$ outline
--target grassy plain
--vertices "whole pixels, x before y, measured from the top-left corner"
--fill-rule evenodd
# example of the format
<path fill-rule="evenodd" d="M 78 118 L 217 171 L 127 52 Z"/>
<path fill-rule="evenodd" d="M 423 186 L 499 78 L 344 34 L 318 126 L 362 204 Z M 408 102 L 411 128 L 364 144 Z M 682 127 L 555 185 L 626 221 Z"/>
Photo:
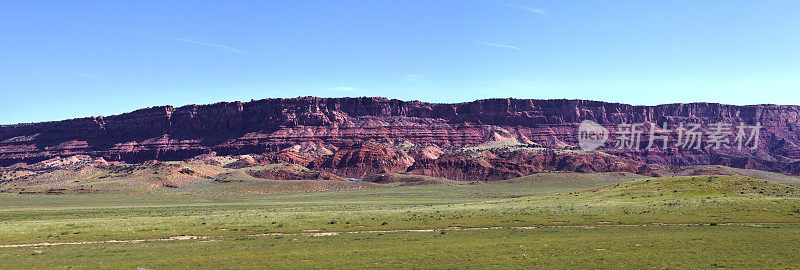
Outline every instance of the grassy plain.
<path fill-rule="evenodd" d="M 38 195 L 0 194 L 0 261 L 12 268 L 248 268 L 399 268 L 506 268 L 554 267 L 560 268 L 798 268 L 800 231 L 800 188 L 742 176 L 683 176 L 668 178 L 648 178 L 627 174 L 575 174 L 547 173 L 491 184 L 370 187 L 366 189 L 278 194 L 238 194 L 189 190 L 166 194 L 122 195 Z"/>

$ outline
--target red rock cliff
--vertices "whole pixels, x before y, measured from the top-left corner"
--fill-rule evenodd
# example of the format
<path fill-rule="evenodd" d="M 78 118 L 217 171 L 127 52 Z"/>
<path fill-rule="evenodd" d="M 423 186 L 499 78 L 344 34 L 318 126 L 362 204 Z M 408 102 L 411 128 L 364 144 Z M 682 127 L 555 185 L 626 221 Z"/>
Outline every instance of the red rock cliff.
<path fill-rule="evenodd" d="M 58 156 L 82 154 L 113 160 L 136 162 L 148 160 L 180 160 L 215 150 L 219 154 L 249 154 L 272 153 L 290 146 L 306 143 L 326 144 L 352 150 L 354 144 L 373 142 L 395 145 L 405 143 L 443 147 L 470 146 L 486 142 L 498 133 L 513 137 L 518 141 L 548 148 L 570 148 L 577 144 L 575 133 L 578 122 L 592 120 L 613 129 L 614 124 L 648 122 L 659 123 L 698 122 L 761 123 L 764 127 L 759 150 L 738 152 L 709 150 L 687 151 L 672 149 L 665 151 L 608 151 L 615 155 L 636 161 L 667 165 L 718 164 L 798 174 L 800 170 L 797 161 L 800 157 L 800 106 L 759 105 L 742 106 L 702 103 L 643 106 L 580 100 L 491 99 L 455 104 L 439 104 L 381 98 L 326 98 L 304 97 L 288 99 L 269 99 L 246 102 L 219 103 L 208 105 L 190 105 L 177 108 L 171 106 L 153 107 L 115 116 L 83 118 L 52 122 L 0 126 L 0 165 L 4 166 L 20 162 L 34 162 Z M 313 164 L 355 164 L 363 157 L 341 154 Z M 409 166 L 407 159 L 391 156 L 403 164 L 382 165 L 380 170 L 396 171 Z M 421 164 L 412 168 L 421 170 Z"/>

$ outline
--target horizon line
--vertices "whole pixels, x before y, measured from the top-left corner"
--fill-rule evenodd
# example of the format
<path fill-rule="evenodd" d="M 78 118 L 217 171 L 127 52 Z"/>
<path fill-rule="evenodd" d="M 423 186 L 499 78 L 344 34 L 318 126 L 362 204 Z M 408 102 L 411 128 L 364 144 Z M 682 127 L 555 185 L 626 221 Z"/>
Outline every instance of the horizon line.
<path fill-rule="evenodd" d="M 286 100 L 310 98 L 321 99 L 374 99 L 374 98 L 407 102 L 419 102 L 431 104 L 441 104 L 439 105 L 449 104 L 453 105 L 469 103 L 486 100 L 498 100 L 502 99 L 517 100 L 550 101 L 583 101 L 625 105 L 635 107 L 655 107 L 678 104 L 706 104 L 728 106 L 748 107 L 753 106 L 800 106 L 797 104 L 774 104 L 770 103 L 752 104 L 744 104 L 744 105 L 702 101 L 690 102 L 681 102 L 665 103 L 653 105 L 635 104 L 588 99 L 562 98 L 524 98 L 508 97 L 480 98 L 468 101 L 456 102 L 428 102 L 415 99 L 411 100 L 407 100 L 396 98 L 392 98 L 377 96 L 330 97 L 308 96 L 298 96 L 296 97 L 282 97 L 255 99 L 248 101 L 234 100 L 236 101 L 221 101 L 210 103 L 198 104 L 192 103 L 181 105 L 170 105 L 172 104 L 148 106 L 133 110 L 120 113 L 105 115 L 96 115 L 55 120 L 50 120 L 35 122 L 23 122 L 8 124 L 0 123 L 0 127 L 6 127 L 22 125 L 29 125 L 47 123 L 51 123 L 83 119 L 113 117 L 148 109 L 161 108 L 171 108 L 178 109 L 190 106 L 209 106 L 224 103 L 247 103 L 270 100 Z"/>

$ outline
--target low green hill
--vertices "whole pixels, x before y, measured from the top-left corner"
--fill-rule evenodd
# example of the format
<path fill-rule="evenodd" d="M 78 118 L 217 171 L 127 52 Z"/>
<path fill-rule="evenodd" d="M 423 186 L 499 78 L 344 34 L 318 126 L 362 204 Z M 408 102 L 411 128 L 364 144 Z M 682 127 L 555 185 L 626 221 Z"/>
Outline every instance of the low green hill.
<path fill-rule="evenodd" d="M 660 170 L 658 173 L 665 177 L 674 176 L 686 176 L 709 175 L 737 175 L 751 177 L 778 183 L 800 186 L 800 177 L 786 175 L 772 172 L 748 169 L 743 169 L 717 165 L 698 165 L 694 166 L 672 167 Z"/>

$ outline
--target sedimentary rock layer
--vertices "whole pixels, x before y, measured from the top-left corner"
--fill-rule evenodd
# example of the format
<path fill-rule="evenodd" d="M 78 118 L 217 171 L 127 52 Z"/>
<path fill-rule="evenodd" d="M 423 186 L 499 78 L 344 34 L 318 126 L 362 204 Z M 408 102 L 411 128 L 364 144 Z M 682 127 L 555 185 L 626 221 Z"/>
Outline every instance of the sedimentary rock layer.
<path fill-rule="evenodd" d="M 614 165 L 613 159 L 632 161 L 630 171 L 640 163 L 665 166 L 704 164 L 716 164 L 798 174 L 800 154 L 800 106 L 761 105 L 741 106 L 701 103 L 642 106 L 580 100 L 491 99 L 452 104 L 442 104 L 369 97 L 357 98 L 326 98 L 302 97 L 200 105 L 151 107 L 120 115 L 92 117 L 50 122 L 0 126 L 0 167 L 22 162 L 32 163 L 60 156 L 86 155 L 112 161 L 139 162 L 150 160 L 180 160 L 211 152 L 221 155 L 260 154 L 263 159 L 294 160 L 303 165 L 345 175 L 362 176 L 369 173 L 414 171 L 433 175 L 434 167 L 494 168 L 472 174 L 503 178 L 536 169 L 609 170 L 612 165 L 618 170 L 625 166 Z M 511 169 L 504 167 L 499 161 L 518 157 L 497 155 L 480 159 L 455 157 L 454 150 L 504 140 L 539 148 L 576 150 L 576 128 L 583 120 L 592 120 L 612 130 L 620 123 L 700 123 L 707 124 L 719 122 L 752 124 L 759 123 L 763 126 L 759 148 L 742 150 L 686 149 L 604 149 L 601 153 L 612 157 L 579 158 L 583 167 L 569 168 L 563 158 L 539 151 L 540 155 L 517 162 L 535 167 Z M 422 147 L 434 146 L 440 150 L 435 158 L 422 157 Z M 300 156 L 285 154 L 283 150 L 293 147 Z M 311 145 L 315 153 L 296 150 Z M 460 174 L 453 170 L 441 175 L 456 175 Z M 472 166 L 485 161 L 487 166 Z"/>

